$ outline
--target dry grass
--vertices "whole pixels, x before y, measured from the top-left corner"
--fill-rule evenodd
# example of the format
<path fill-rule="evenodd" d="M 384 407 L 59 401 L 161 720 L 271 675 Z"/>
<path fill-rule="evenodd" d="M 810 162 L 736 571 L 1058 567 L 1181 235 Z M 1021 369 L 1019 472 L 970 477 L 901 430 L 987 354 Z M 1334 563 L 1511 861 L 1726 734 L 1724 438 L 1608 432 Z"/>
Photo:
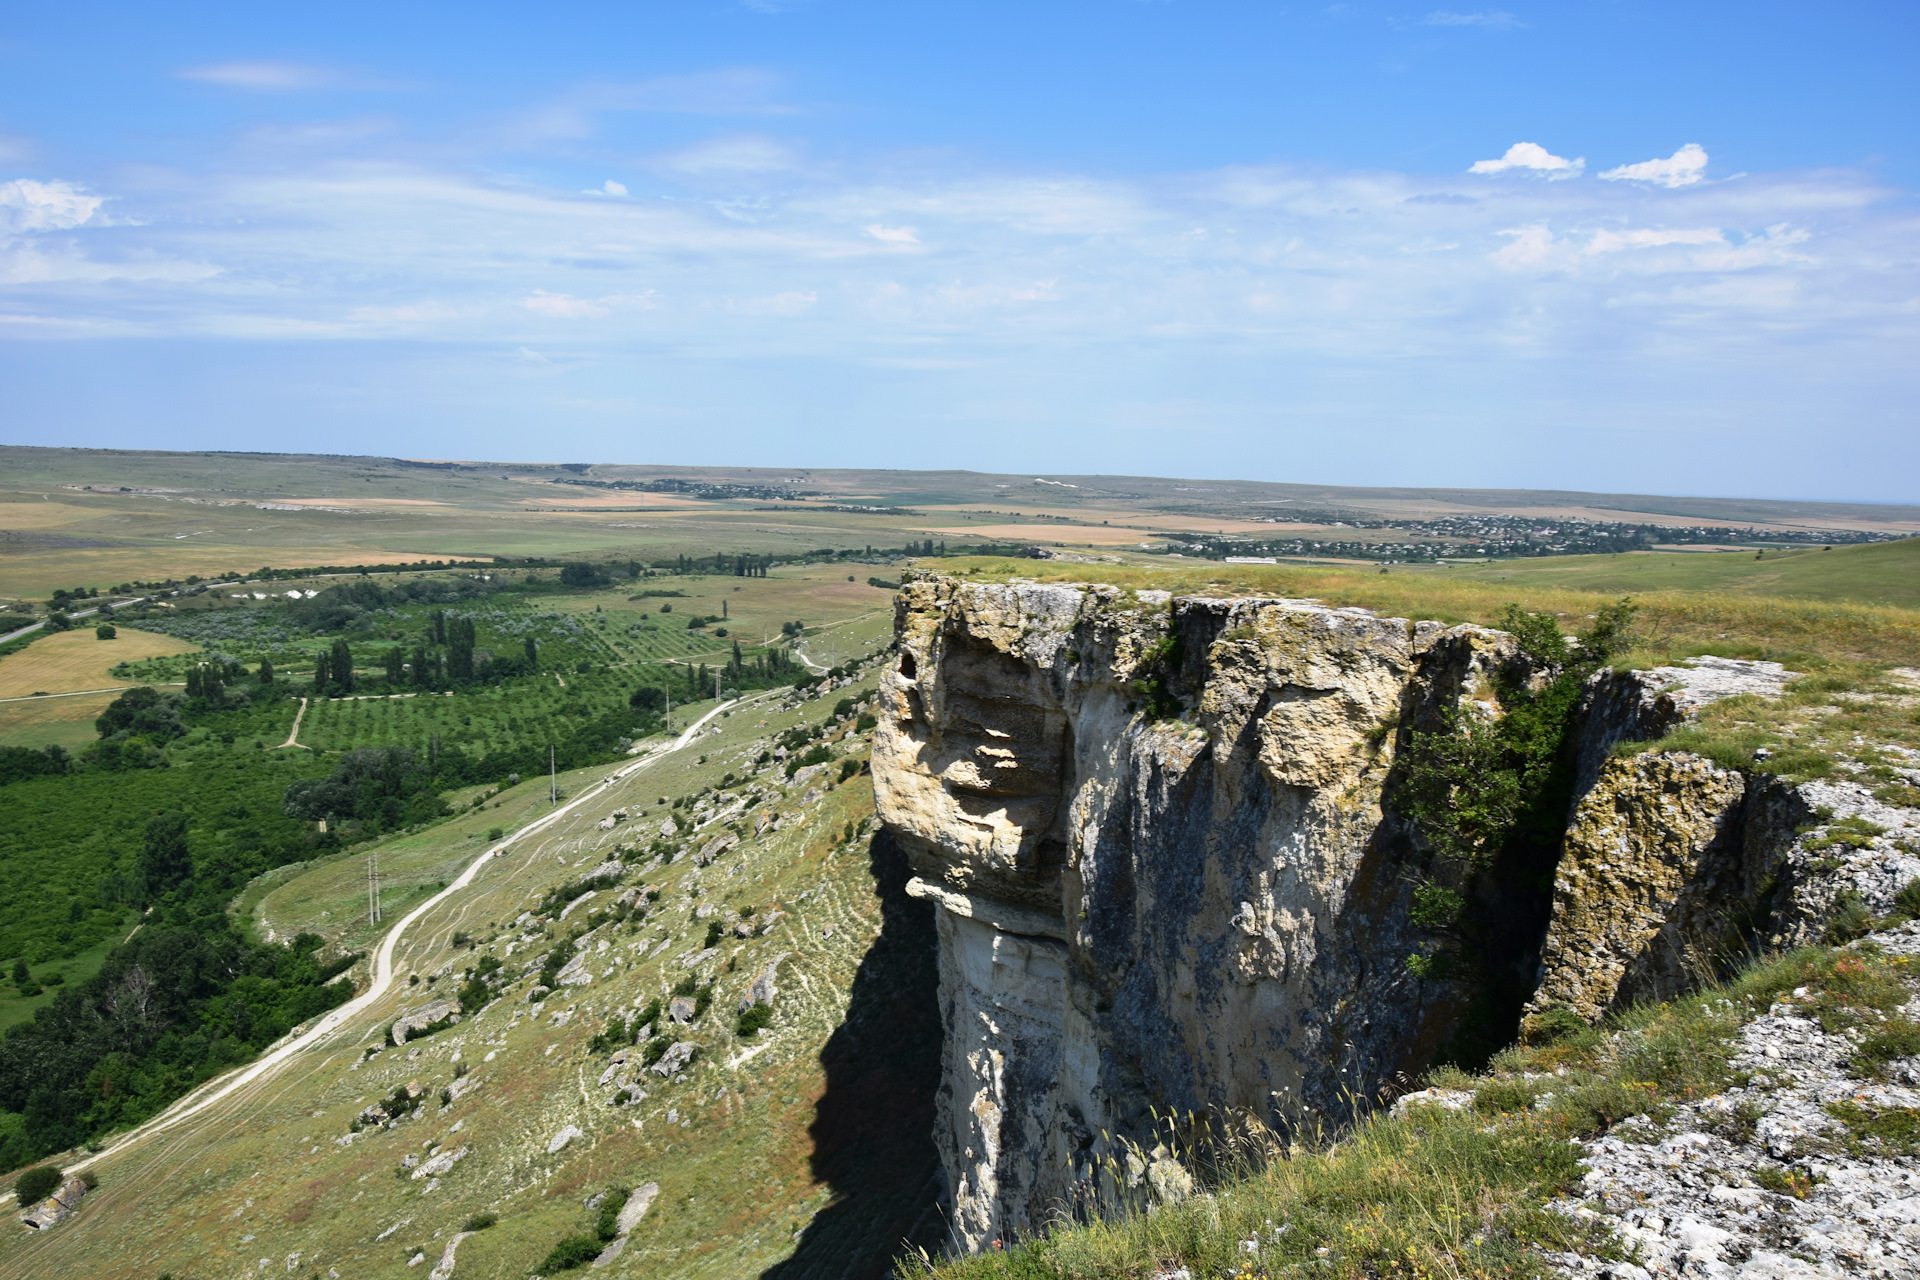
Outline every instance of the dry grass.
<path fill-rule="evenodd" d="M 199 646 L 175 638 L 119 626 L 116 640 L 98 641 L 89 619 L 84 619 L 71 631 L 48 636 L 0 660 L 0 698 L 28 696 L 36 692 L 56 693 L 112 687 L 116 682 L 108 670 L 113 664 L 198 651 Z"/>

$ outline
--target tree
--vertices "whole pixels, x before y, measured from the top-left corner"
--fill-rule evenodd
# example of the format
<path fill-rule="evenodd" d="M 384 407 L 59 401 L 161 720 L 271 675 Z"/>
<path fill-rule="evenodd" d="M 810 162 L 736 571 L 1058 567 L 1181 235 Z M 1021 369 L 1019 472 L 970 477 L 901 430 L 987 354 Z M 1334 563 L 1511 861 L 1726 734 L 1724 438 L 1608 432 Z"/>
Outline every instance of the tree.
<path fill-rule="evenodd" d="M 432 669 L 426 646 L 417 643 L 412 652 L 411 668 L 412 684 L 417 688 L 424 688 L 430 685 L 432 677 Z"/>
<path fill-rule="evenodd" d="M 313 679 L 313 691 L 316 696 L 324 695 L 330 678 L 330 657 L 327 651 L 323 650 L 316 653 L 315 658 L 315 667 Z"/>
<path fill-rule="evenodd" d="M 397 687 L 403 683 L 405 676 L 405 652 L 398 645 L 388 649 L 384 657 L 385 673 L 386 680 L 390 688 Z"/>
<path fill-rule="evenodd" d="M 271 685 L 274 680 L 274 669 L 270 658 L 263 657 L 259 669 L 257 679 L 262 686 Z"/>
<path fill-rule="evenodd" d="M 470 680 L 474 675 L 473 656 L 476 632 L 475 625 L 470 618 L 454 618 L 448 627 L 448 663 L 449 675 L 456 680 Z"/>
<path fill-rule="evenodd" d="M 538 647 L 535 640 L 531 635 L 524 638 L 524 651 L 527 664 L 530 671 L 538 671 Z"/>
<path fill-rule="evenodd" d="M 117 630 L 112 624 L 101 624 L 95 628 L 96 639 L 103 641 L 117 639 Z"/>
<path fill-rule="evenodd" d="M 331 650 L 330 671 L 332 684 L 342 693 L 351 693 L 354 687 L 354 675 L 353 658 L 348 643 L 343 639 L 334 641 Z"/>
<path fill-rule="evenodd" d="M 149 898 L 156 898 L 169 890 L 183 885 L 190 879 L 192 868 L 187 836 L 187 818 L 181 812 L 160 814 L 148 822 L 139 861 L 139 868 Z"/>

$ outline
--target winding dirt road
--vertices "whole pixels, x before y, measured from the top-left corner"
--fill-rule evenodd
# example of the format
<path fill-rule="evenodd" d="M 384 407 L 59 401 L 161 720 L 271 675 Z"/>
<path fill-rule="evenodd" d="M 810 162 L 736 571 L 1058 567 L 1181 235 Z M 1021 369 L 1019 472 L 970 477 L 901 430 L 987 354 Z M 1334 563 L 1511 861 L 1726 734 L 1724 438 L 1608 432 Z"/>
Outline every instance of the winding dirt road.
<path fill-rule="evenodd" d="M 450 885 L 409 912 L 383 937 L 375 952 L 369 990 L 325 1014 L 307 1031 L 274 1045 L 252 1062 L 199 1087 L 150 1120 L 116 1139 L 112 1146 L 60 1167 L 71 1174 L 125 1153 L 133 1147 L 192 1118 L 229 1095 L 274 1073 L 297 1055 L 320 1044 L 381 999 L 393 983 L 393 954 L 409 928 L 435 907 L 467 888 L 487 862 L 505 853 L 510 846 L 544 830 L 617 783 L 690 744 L 708 722 L 743 700 L 723 701 L 692 724 L 671 743 L 617 770 L 552 812 L 520 828 L 479 854 Z M 14 1199 L 10 1191 L 0 1198 L 0 1205 Z"/>

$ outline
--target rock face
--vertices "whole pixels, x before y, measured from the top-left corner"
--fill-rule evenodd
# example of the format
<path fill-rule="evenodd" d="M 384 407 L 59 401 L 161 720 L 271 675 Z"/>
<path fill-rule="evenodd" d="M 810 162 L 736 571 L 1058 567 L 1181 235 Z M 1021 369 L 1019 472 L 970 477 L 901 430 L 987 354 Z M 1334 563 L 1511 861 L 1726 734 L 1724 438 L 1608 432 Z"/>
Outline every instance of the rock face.
<path fill-rule="evenodd" d="M 1593 1022 L 1621 1001 L 1672 998 L 1694 980 L 1696 955 L 1709 952 L 1727 930 L 1723 909 L 1728 901 L 1756 895 L 1762 875 L 1749 876 L 1743 852 L 1746 776 L 1686 753 L 1649 753 L 1606 761 L 1593 787 L 1578 801 L 1567 833 L 1554 891 L 1553 918 L 1543 958 L 1543 976 L 1533 1002 L 1535 1011 L 1560 1005 Z"/>
<path fill-rule="evenodd" d="M 987 585 L 926 578 L 905 585 L 896 604 L 897 661 L 882 681 L 872 763 L 879 816 L 907 851 L 917 875 L 909 891 L 936 903 L 946 1059 L 936 1136 L 949 1179 L 956 1243 L 967 1248 L 1035 1232 L 1103 1152 L 1103 1135 L 1145 1136 L 1155 1107 L 1216 1113 L 1237 1108 L 1283 1123 L 1422 1064 L 1459 1021 L 1461 1000 L 1446 984 L 1414 980 L 1404 963 L 1419 941 L 1405 921 L 1415 878 L 1406 872 L 1407 835 L 1381 805 L 1401 726 L 1423 724 L 1444 705 L 1495 708 L 1492 673 L 1518 658 L 1508 637 L 1478 628 L 1411 622 L 1301 601 L 1182 599 L 1095 586 Z"/>

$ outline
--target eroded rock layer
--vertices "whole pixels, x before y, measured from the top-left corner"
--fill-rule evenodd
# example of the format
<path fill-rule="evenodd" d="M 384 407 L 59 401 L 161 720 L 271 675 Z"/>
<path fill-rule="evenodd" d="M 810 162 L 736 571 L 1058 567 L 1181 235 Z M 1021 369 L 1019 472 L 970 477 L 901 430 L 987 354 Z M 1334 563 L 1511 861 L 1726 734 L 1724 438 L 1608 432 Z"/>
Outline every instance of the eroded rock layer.
<path fill-rule="evenodd" d="M 904 846 L 918 876 L 911 891 L 938 904 L 945 1067 L 938 1130 L 961 1247 L 1032 1233 L 1072 1198 L 1111 1135 L 1145 1136 L 1156 1111 L 1243 1112 L 1283 1124 L 1315 1111 L 1338 1113 L 1397 1072 L 1420 1068 L 1460 1018 L 1459 996 L 1445 984 L 1415 980 L 1404 963 L 1420 942 L 1406 921 L 1413 884 L 1407 833 L 1382 806 L 1402 726 L 1424 724 L 1443 706 L 1465 704 L 1496 712 L 1493 673 L 1516 656 L 1505 635 L 1282 599 L 1179 599 L 1096 586 L 970 584 L 932 577 L 907 583 L 897 602 L 898 662 L 883 681 L 873 759 L 878 813 Z"/>

